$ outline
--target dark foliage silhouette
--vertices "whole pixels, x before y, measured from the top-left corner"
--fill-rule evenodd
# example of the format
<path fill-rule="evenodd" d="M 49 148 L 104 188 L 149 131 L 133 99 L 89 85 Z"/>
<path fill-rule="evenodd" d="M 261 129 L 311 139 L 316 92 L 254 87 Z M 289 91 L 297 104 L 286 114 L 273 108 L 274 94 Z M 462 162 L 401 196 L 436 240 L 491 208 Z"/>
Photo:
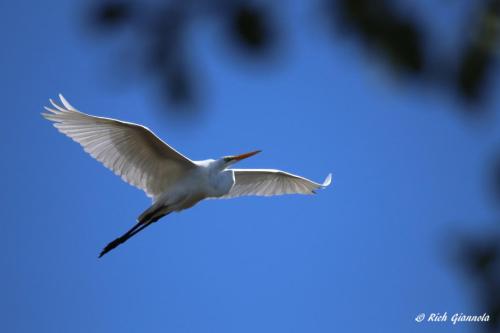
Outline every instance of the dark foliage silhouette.
<path fill-rule="evenodd" d="M 449 89 L 462 97 L 465 102 L 478 103 L 484 99 L 490 75 L 495 69 L 495 53 L 499 44 L 500 0 L 490 0 L 480 2 L 480 10 L 471 12 L 467 20 L 463 22 L 464 30 L 473 34 L 465 34 L 462 43 L 463 48 L 448 50 L 444 49 L 439 52 L 431 52 L 426 39 L 425 24 L 414 17 L 407 14 L 402 14 L 395 1 L 386 0 L 382 1 L 356 0 L 328 0 L 326 4 L 326 12 L 336 30 L 346 36 L 356 36 L 368 51 L 377 56 L 396 70 L 420 79 L 425 78 L 424 82 L 444 83 Z M 441 49 L 443 45 L 432 45 L 433 48 Z M 448 59 L 460 59 L 456 64 Z"/>
<path fill-rule="evenodd" d="M 187 31 L 196 20 L 209 19 L 220 25 L 225 29 L 230 42 L 244 53 L 256 57 L 263 57 L 267 55 L 275 43 L 274 28 L 269 13 L 271 6 L 259 4 L 249 1 L 158 1 L 142 4 L 138 2 L 122 0 L 97 2 L 91 10 L 92 15 L 89 21 L 94 30 L 112 38 L 111 32 L 115 33 L 123 29 L 132 29 L 139 40 L 128 40 L 135 47 L 143 45 L 142 56 L 142 63 L 137 64 L 147 76 L 151 77 L 157 84 L 159 93 L 167 101 L 179 106 L 191 104 L 196 102 L 198 84 L 196 78 L 201 75 L 195 66 L 190 60 L 190 51 L 186 39 Z"/>
<path fill-rule="evenodd" d="M 471 288 L 471 291 L 475 289 L 478 290 L 478 295 L 473 298 L 479 302 L 478 311 L 483 311 L 490 315 L 490 320 L 487 325 L 480 325 L 487 332 L 498 332 L 500 328 L 498 319 L 500 314 L 500 235 L 476 236 L 467 235 L 459 238 L 457 256 L 459 266 L 463 268 L 473 286 L 478 288 Z"/>
<path fill-rule="evenodd" d="M 489 78 L 489 73 L 493 72 L 492 68 L 495 64 L 495 50 L 497 50 L 500 36 L 499 26 L 500 18 L 500 1 L 496 0 L 484 1 L 484 7 L 480 14 L 480 17 L 476 19 L 475 34 L 474 38 L 469 42 L 457 72 L 457 83 L 459 91 L 468 99 L 475 100 L 481 98 L 487 82 Z"/>
<path fill-rule="evenodd" d="M 265 58 L 281 41 L 276 33 L 279 29 L 272 3 L 246 0 L 233 1 L 223 0 L 159 1 L 143 2 L 129 0 L 97 1 L 91 11 L 90 26 L 112 39 L 112 33 L 128 28 L 134 30 L 139 41 L 132 39 L 128 42 L 134 46 L 143 45 L 143 64 L 138 64 L 145 74 L 157 82 L 158 91 L 165 100 L 180 106 L 196 103 L 200 83 L 196 78 L 204 75 L 190 60 L 190 51 L 186 41 L 187 31 L 196 20 L 207 19 L 223 26 L 228 36 L 227 41 L 243 53 L 258 59 Z M 422 83 L 433 82 L 438 86 L 443 83 L 466 101 L 477 104 L 483 100 L 496 62 L 495 51 L 498 47 L 500 7 L 500 0 L 482 0 L 479 11 L 471 11 L 470 16 L 463 24 L 465 30 L 473 33 L 464 37 L 463 48 L 430 53 L 425 33 L 425 23 L 410 15 L 402 13 L 395 1 L 387 0 L 378 1 L 360 0 L 323 0 L 326 15 L 332 26 L 343 36 L 359 39 L 364 49 L 396 71 L 418 79 L 427 78 Z M 459 59 L 459 62 L 449 62 L 448 58 Z M 431 46 L 440 49 L 440 44 Z"/>
<path fill-rule="evenodd" d="M 400 16 L 396 10 L 386 1 L 352 0 L 343 0 L 339 1 L 331 1 L 328 5 L 328 14 L 339 31 L 346 35 L 357 35 L 368 48 L 372 48 L 382 53 L 396 69 L 411 73 L 417 73 L 423 70 L 424 64 L 422 38 L 422 34 L 417 23 L 413 22 L 412 18 Z"/>

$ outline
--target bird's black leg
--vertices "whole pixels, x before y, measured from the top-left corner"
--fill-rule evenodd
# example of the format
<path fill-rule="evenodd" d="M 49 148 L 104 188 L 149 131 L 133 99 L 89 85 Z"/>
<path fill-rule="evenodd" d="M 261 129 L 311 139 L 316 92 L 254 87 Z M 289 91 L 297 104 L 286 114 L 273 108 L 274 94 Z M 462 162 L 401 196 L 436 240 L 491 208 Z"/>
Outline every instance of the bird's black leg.
<path fill-rule="evenodd" d="M 107 245 L 101 252 L 99 256 L 99 258 L 119 245 L 123 243 L 136 234 L 141 231 L 145 228 L 153 223 L 152 221 L 150 222 L 144 222 L 140 221 L 135 225 L 128 231 L 123 235 L 114 240 Z"/>
<path fill-rule="evenodd" d="M 129 230 L 123 235 L 114 240 L 107 245 L 100 253 L 99 258 L 108 252 L 115 248 L 129 239 L 147 227 L 160 219 L 170 212 L 163 214 L 159 215 L 153 218 L 149 216 L 143 219 L 137 223 Z"/>

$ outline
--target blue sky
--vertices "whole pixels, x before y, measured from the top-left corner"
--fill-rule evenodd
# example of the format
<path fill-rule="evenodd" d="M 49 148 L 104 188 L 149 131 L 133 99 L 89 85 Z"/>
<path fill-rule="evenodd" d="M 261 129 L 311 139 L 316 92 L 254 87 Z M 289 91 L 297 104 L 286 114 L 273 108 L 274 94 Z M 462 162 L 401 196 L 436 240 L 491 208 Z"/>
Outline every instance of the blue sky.
<path fill-rule="evenodd" d="M 5 47 L 1 54 L 3 117 L 0 131 L 3 181 L 1 220 L 1 296 L 2 332 L 354 332 L 379 331 L 392 332 L 447 331 L 446 325 L 416 324 L 414 318 L 419 312 L 482 313 L 474 296 L 474 285 L 449 262 L 449 244 L 456 233 L 497 231 L 498 209 L 488 191 L 488 166 L 500 143 L 499 121 L 493 112 L 480 121 L 471 121 L 453 96 L 390 75 L 354 43 L 340 38 L 333 45 L 326 34 L 317 33 L 313 24 L 309 31 L 292 30 L 287 48 L 278 66 L 248 68 L 230 60 L 231 55 L 222 49 L 212 28 L 192 35 L 191 46 L 197 67 L 202 68 L 205 96 L 199 118 L 181 122 L 158 109 L 166 107 L 157 98 L 148 80 L 124 76 L 126 84 L 112 78 L 112 59 L 117 48 L 87 34 L 81 21 L 86 2 L 54 1 L 50 7 L 45 3 L 2 3 L 1 37 Z M 260 149 L 264 152 L 242 163 L 239 167 L 284 169 L 320 181 L 331 171 L 334 176 L 333 185 L 317 195 L 206 201 L 187 211 L 171 215 L 100 260 L 96 257 L 104 245 L 131 227 L 137 217 L 150 203 L 142 192 L 126 184 L 88 156 L 75 143 L 60 134 L 39 115 L 47 101 L 61 92 L 81 111 L 141 123 L 189 157 L 202 159 Z M 500 99 L 491 93 L 484 109 L 498 110 Z M 455 332 L 475 332 L 477 325 L 458 325 Z M 316 39 L 304 36 L 313 31 Z"/>

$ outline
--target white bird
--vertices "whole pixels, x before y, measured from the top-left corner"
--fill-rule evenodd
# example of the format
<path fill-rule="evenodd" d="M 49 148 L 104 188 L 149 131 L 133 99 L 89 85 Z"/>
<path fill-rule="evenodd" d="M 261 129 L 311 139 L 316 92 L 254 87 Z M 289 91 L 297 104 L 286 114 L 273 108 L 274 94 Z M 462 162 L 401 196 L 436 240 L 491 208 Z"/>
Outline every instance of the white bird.
<path fill-rule="evenodd" d="M 108 244 L 100 253 L 99 258 L 145 228 L 171 212 L 184 210 L 207 198 L 230 198 L 247 195 L 267 196 L 287 194 L 313 194 L 315 190 L 327 187 L 332 182 L 330 173 L 322 184 L 283 171 L 271 169 L 228 169 L 232 164 L 261 152 L 256 151 L 234 156 L 225 156 L 221 158 L 196 161 L 191 160 L 180 153 L 159 138 L 146 127 L 136 124 L 108 118 L 93 116 L 80 112 L 68 103 L 63 96 L 59 95 L 62 105 L 59 105 L 50 99 L 53 108 L 44 107 L 50 113 L 41 113 L 45 118 L 53 122 L 57 129 L 81 145 L 85 151 L 119 176 L 126 182 L 144 191 L 148 197 L 152 198 L 152 205 L 137 218 L 137 223 L 126 233 Z"/>

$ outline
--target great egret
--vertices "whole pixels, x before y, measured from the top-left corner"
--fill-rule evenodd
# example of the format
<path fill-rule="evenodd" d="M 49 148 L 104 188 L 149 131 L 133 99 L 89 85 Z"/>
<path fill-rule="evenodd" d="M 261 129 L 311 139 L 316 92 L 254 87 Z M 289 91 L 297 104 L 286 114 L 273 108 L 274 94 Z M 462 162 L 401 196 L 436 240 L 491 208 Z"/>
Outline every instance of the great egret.
<path fill-rule="evenodd" d="M 324 188 L 331 183 L 331 174 L 320 184 L 299 176 L 275 169 L 233 169 L 227 168 L 237 162 L 261 152 L 256 151 L 234 156 L 227 156 L 214 160 L 193 161 L 181 154 L 160 139 L 146 127 L 136 124 L 113 119 L 94 116 L 82 113 L 69 104 L 63 96 L 59 95 L 62 105 L 59 105 L 50 99 L 53 108 L 44 107 L 50 113 L 41 113 L 45 118 L 53 122 L 57 129 L 80 144 L 86 152 L 109 168 L 126 182 L 144 191 L 148 197 L 152 198 L 152 205 L 137 218 L 137 223 L 123 235 L 108 244 L 99 255 L 99 258 L 145 228 L 171 212 L 184 210 L 207 198 L 230 198 L 247 195 L 267 196 L 287 194 L 314 194 L 314 190 Z"/>

